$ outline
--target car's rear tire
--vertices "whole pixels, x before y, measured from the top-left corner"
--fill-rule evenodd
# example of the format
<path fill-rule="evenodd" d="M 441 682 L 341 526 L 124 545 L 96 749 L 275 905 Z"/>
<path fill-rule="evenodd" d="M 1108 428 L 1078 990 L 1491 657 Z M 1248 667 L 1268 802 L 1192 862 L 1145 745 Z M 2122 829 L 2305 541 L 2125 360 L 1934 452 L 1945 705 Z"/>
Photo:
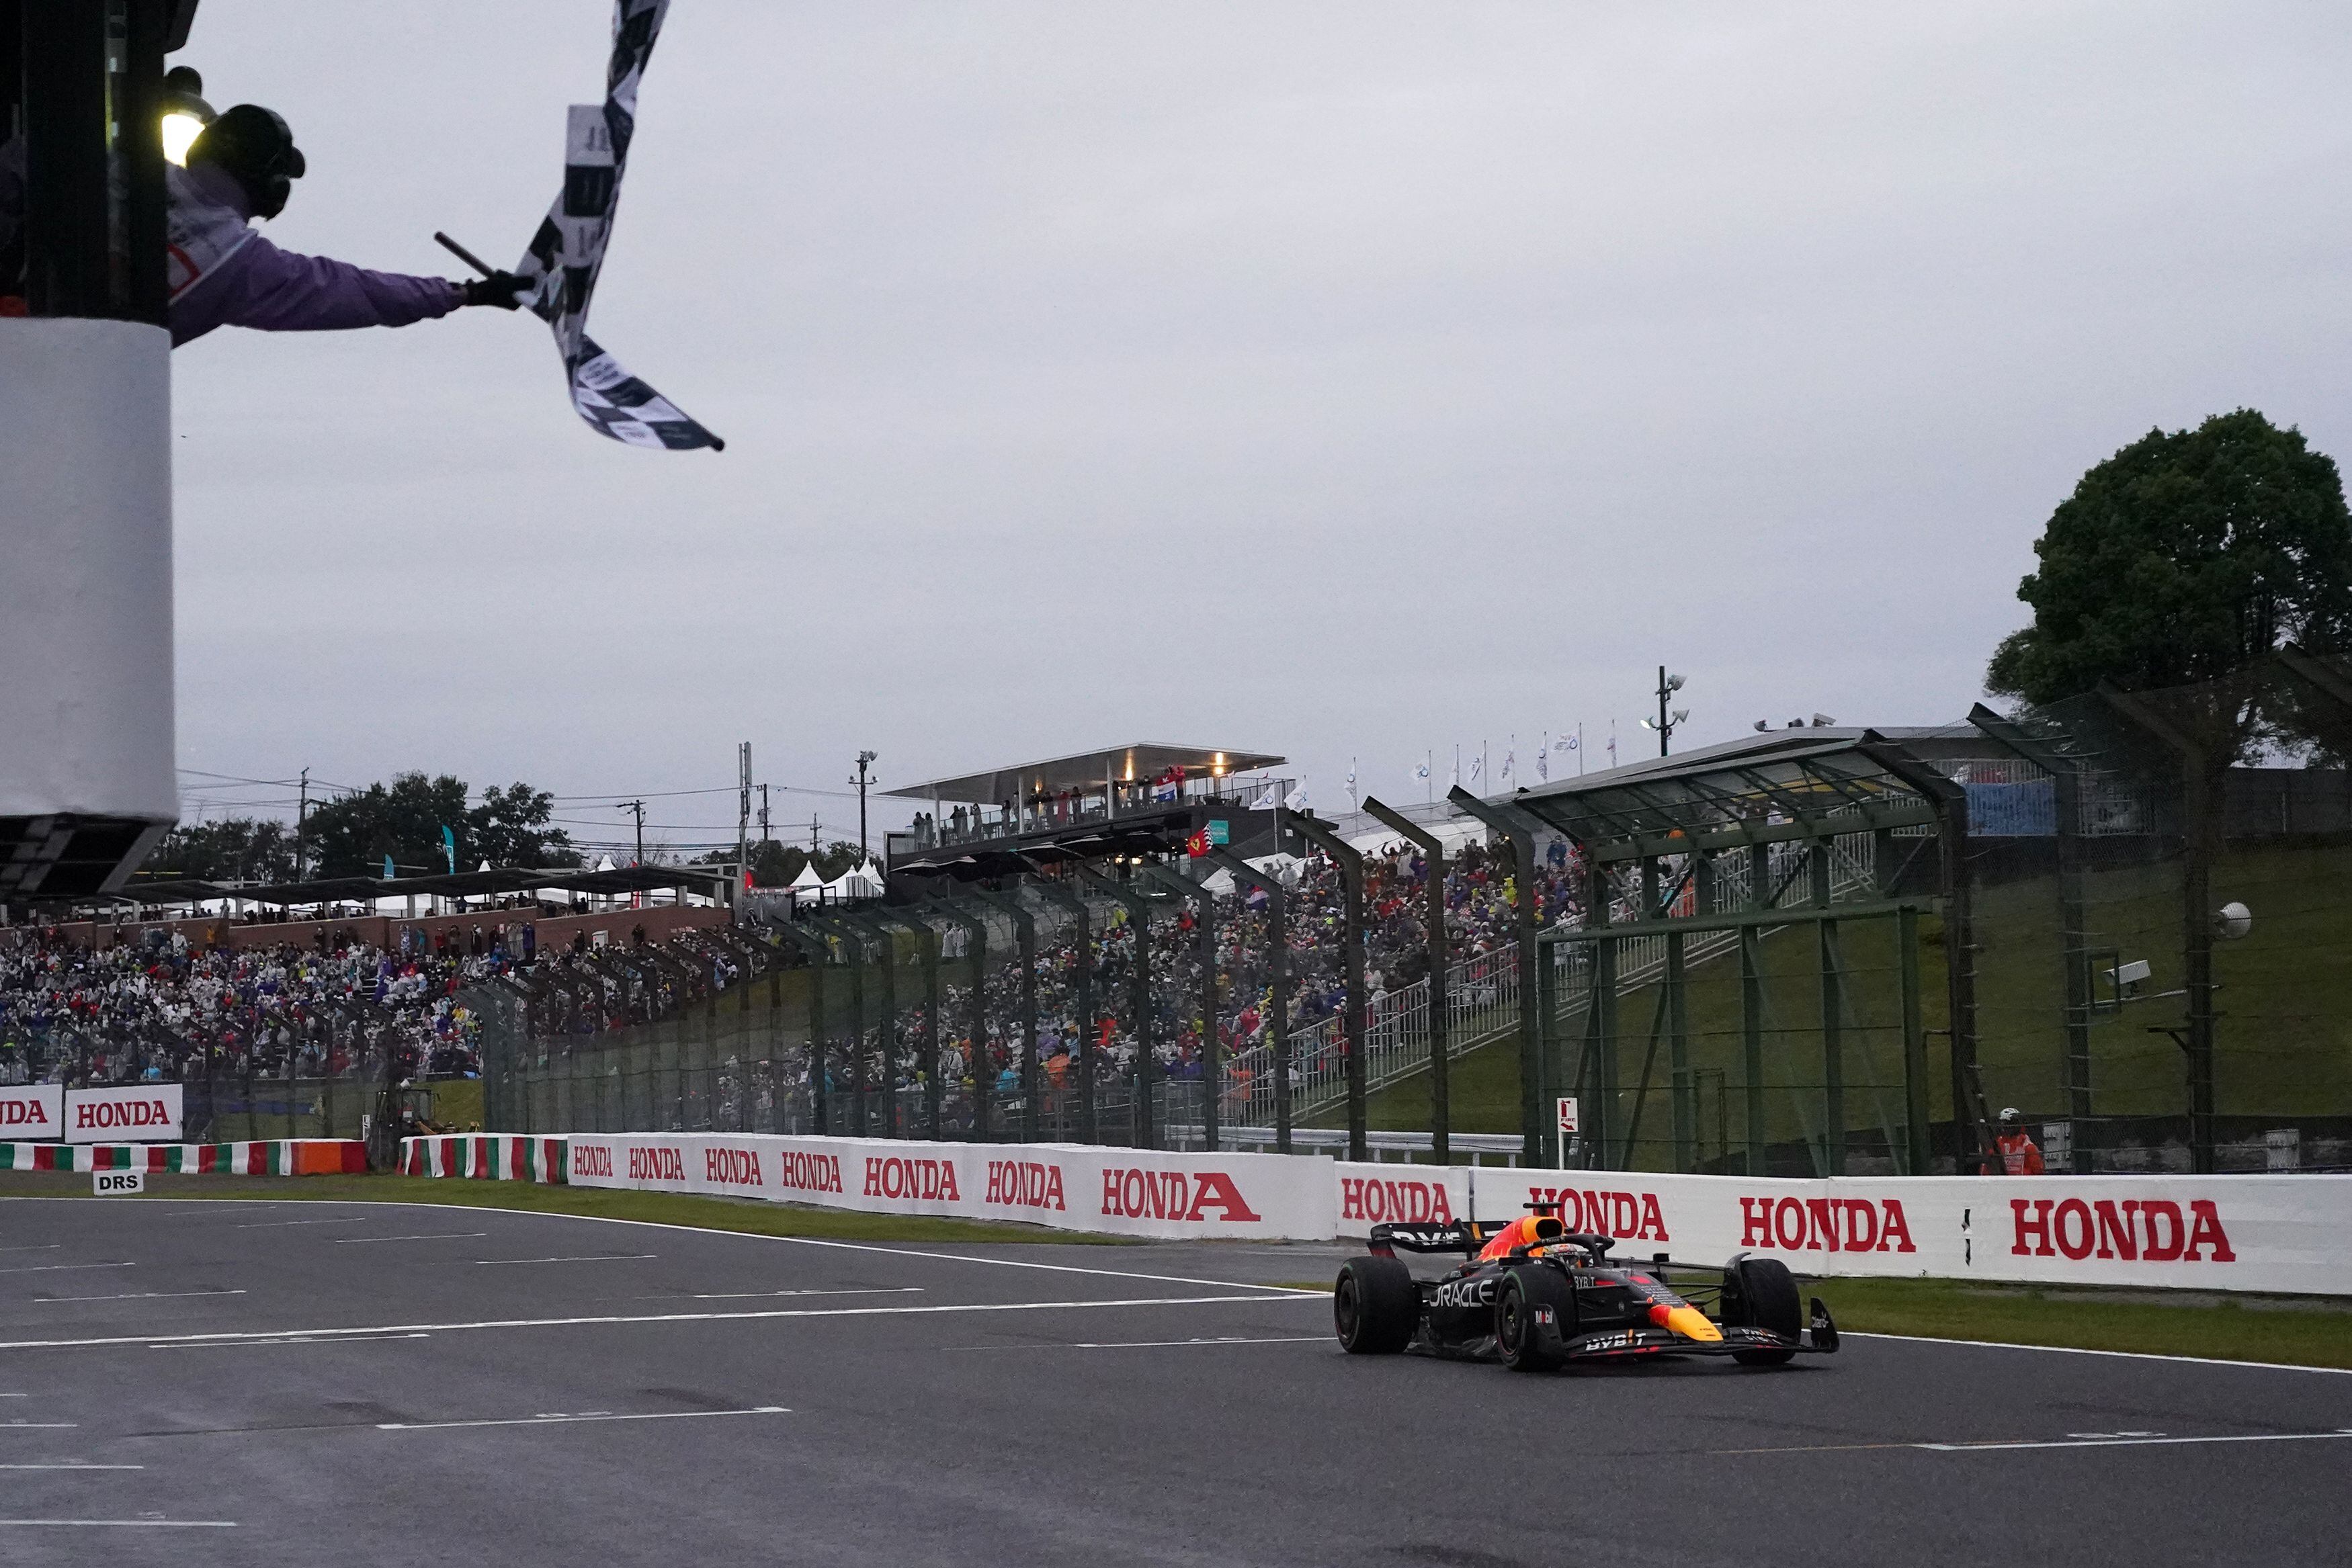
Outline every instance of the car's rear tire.
<path fill-rule="evenodd" d="M 1541 1372 L 1557 1367 L 1561 1358 L 1538 1319 L 1539 1309 L 1549 1308 L 1554 1329 L 1565 1331 L 1573 1311 L 1572 1290 L 1556 1270 L 1529 1265 L 1509 1270 L 1497 1292 L 1495 1307 L 1496 1340 L 1506 1365 L 1517 1372 Z"/>
<path fill-rule="evenodd" d="M 1342 1347 L 1350 1354 L 1386 1354 L 1401 1353 L 1411 1342 L 1419 1325 L 1420 1291 L 1404 1263 L 1391 1257 L 1368 1256 L 1350 1260 L 1341 1268 L 1334 1288 L 1333 1304 L 1335 1329 Z"/>
<path fill-rule="evenodd" d="M 1800 1295 L 1792 1275 L 1784 1264 L 1769 1258 L 1744 1258 L 1736 1264 L 1741 1320 L 1739 1325 L 1760 1329 L 1795 1340 L 1801 1336 L 1803 1319 Z M 1734 1360 L 1740 1364 L 1757 1366 L 1783 1364 L 1792 1359 L 1794 1351 L 1782 1349 L 1749 1349 L 1734 1351 Z"/>

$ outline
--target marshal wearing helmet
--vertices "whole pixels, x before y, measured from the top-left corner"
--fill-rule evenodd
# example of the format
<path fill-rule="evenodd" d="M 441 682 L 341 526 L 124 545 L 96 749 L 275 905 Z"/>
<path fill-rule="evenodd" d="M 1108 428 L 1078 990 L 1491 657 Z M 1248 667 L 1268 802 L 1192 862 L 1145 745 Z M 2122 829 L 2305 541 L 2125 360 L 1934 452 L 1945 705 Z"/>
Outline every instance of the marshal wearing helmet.
<path fill-rule="evenodd" d="M 1445 1225 L 1378 1224 L 1371 1230 L 1369 1254 L 1343 1265 L 1334 1289 L 1335 1324 L 1341 1345 L 1352 1354 L 1421 1353 L 1466 1359 L 1496 1359 L 1521 1372 L 1549 1370 L 1574 1361 L 1625 1361 L 1670 1354 L 1727 1356 L 1747 1366 L 1781 1365 L 1800 1353 L 1830 1353 L 1839 1345 L 1836 1329 L 1822 1301 L 1812 1299 L 1808 1321 L 1793 1276 L 1779 1260 L 1739 1254 L 1720 1266 L 1684 1264 L 1661 1256 L 1645 1263 L 1612 1262 L 1611 1237 L 1565 1230 L 1553 1204 L 1534 1204 L 1531 1212 L 1497 1228 L 1465 1220 Z M 1396 1254 L 1399 1249 L 1416 1253 L 1462 1253 L 1467 1260 L 1435 1281 L 1417 1280 Z M 1676 1289 L 1667 1283 L 1670 1270 L 1714 1275 L 1709 1283 Z"/>

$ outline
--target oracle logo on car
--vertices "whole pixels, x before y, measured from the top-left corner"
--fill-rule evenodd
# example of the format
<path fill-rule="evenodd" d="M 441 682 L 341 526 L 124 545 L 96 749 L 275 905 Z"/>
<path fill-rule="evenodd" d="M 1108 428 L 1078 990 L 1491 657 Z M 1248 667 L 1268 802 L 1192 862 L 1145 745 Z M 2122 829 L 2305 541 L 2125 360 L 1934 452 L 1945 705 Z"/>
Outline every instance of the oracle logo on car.
<path fill-rule="evenodd" d="M 1341 1218 L 1381 1222 L 1451 1222 L 1454 1218 L 1446 1186 L 1442 1183 L 1367 1177 L 1342 1177 L 1340 1181 L 1342 1203 Z"/>
<path fill-rule="evenodd" d="M 782 1172 L 779 1185 L 787 1189 L 837 1193 L 843 1192 L 839 1157 L 834 1155 L 791 1150 L 782 1152 Z"/>
<path fill-rule="evenodd" d="M 953 1161 L 942 1159 L 895 1156 L 868 1156 L 866 1161 L 864 1196 L 935 1202 L 961 1202 Z"/>
<path fill-rule="evenodd" d="M 572 1145 L 571 1174 L 576 1176 L 614 1176 L 614 1168 L 611 1147 L 604 1145 L 593 1145 L 576 1143 Z"/>
<path fill-rule="evenodd" d="M 1655 1194 L 1594 1190 L 1580 1192 L 1570 1187 L 1528 1186 L 1528 1202 L 1559 1205 L 1559 1217 L 1566 1230 L 1607 1235 L 1619 1239 L 1654 1239 L 1664 1242 L 1671 1239 Z"/>
<path fill-rule="evenodd" d="M 1741 1247 L 1796 1250 L 1912 1252 L 1916 1251 L 1900 1199 L 1885 1198 L 1876 1203 L 1862 1198 L 1740 1197 L 1742 1219 Z"/>
<path fill-rule="evenodd" d="M 992 1160 L 988 1162 L 986 1195 L 983 1201 L 988 1204 L 1058 1210 L 1066 1210 L 1063 1169 L 1059 1165 L 1030 1161 Z"/>
<path fill-rule="evenodd" d="M 2147 1262 L 2195 1262 L 2207 1260 L 2225 1263 L 2237 1261 L 2213 1201 L 2190 1199 L 2186 1223 L 2179 1204 L 2163 1199 L 2096 1200 L 2011 1199 L 2015 1231 L 2011 1255 L 2047 1257 L 2061 1255 L 2076 1261 L 2091 1257 Z"/>
<path fill-rule="evenodd" d="M 686 1177 L 681 1151 L 673 1145 L 649 1147 L 633 1147 L 628 1150 L 627 1168 L 628 1179 L 635 1181 L 667 1181 L 685 1183 Z"/>
<path fill-rule="evenodd" d="M 84 1101 L 74 1105 L 74 1127 L 76 1131 L 136 1128 L 169 1125 L 175 1118 L 162 1098 L 128 1100 Z"/>
<path fill-rule="evenodd" d="M 1102 1216 L 1114 1218 L 1206 1221 L 1213 1207 L 1223 1222 L 1258 1222 L 1262 1218 L 1248 1207 L 1232 1176 L 1218 1171 L 1188 1172 L 1110 1166 L 1103 1172 Z"/>
<path fill-rule="evenodd" d="M 706 1151 L 706 1183 L 722 1186 L 764 1186 L 760 1154 L 756 1150 L 709 1146 Z"/>

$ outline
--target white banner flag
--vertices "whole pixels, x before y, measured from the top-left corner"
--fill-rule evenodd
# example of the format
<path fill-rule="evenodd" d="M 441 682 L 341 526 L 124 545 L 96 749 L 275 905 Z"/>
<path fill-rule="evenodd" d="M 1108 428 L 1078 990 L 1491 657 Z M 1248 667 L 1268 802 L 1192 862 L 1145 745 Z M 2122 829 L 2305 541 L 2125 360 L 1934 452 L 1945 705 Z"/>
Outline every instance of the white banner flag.
<path fill-rule="evenodd" d="M 667 449 L 723 448 L 724 443 L 613 360 L 585 331 L 586 317 L 606 249 L 635 123 L 638 87 L 669 0 L 616 0 L 606 97 L 602 104 L 570 107 L 563 187 L 515 271 L 537 284 L 526 303 L 551 326 L 564 362 L 575 410 L 600 433 L 626 444 Z"/>

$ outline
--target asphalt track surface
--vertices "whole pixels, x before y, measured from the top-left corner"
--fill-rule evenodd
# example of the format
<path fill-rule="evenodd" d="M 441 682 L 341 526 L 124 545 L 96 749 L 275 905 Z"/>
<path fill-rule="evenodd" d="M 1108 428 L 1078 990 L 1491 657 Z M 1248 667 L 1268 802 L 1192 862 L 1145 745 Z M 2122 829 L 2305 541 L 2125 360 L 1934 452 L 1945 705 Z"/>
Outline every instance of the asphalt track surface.
<path fill-rule="evenodd" d="M 1769 1372 L 1705 1362 L 1528 1378 L 1491 1366 L 1342 1355 L 1329 1336 L 1328 1301 L 1267 1288 L 1329 1273 L 1343 1249 L 1326 1247 L 897 1247 L 800 1241 L 460 1207 L 355 1203 L 0 1199 L 0 1563 L 558 1563 L 1434 1564 L 2042 1563 L 2341 1564 L 2352 1558 L 2352 1377 L 2293 1370 L 1853 1337 L 1839 1355 Z"/>

